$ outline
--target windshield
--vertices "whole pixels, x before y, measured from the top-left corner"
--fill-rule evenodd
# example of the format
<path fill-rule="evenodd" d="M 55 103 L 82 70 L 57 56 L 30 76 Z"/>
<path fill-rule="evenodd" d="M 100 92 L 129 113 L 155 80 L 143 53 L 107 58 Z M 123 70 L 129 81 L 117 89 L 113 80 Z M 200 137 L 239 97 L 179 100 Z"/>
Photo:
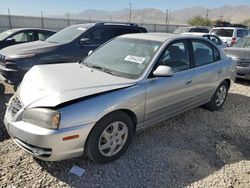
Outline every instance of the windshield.
<path fill-rule="evenodd" d="M 4 40 L 14 32 L 10 30 L 0 33 L 0 41 Z"/>
<path fill-rule="evenodd" d="M 64 44 L 72 41 L 78 37 L 87 30 L 86 28 L 79 26 L 70 26 L 58 32 L 47 39 L 46 40 L 46 41 L 54 43 Z"/>
<path fill-rule="evenodd" d="M 242 38 L 238 40 L 234 46 L 234 47 L 243 48 L 250 48 L 250 38 L 248 37 L 244 38 Z"/>
<path fill-rule="evenodd" d="M 115 75 L 124 77 L 132 79 L 137 79 L 143 72 L 149 63 L 151 59 L 155 54 L 161 45 L 162 43 L 154 41 L 149 41 L 137 39 L 119 38 L 108 43 L 102 47 L 85 59 L 83 63 L 84 63 L 88 66 L 95 68 L 99 68 L 101 70 L 107 70 L 111 73 L 115 74 Z"/>
<path fill-rule="evenodd" d="M 222 37 L 232 37 L 233 35 L 234 29 L 214 29 L 211 31 L 211 35 L 212 34 Z"/>

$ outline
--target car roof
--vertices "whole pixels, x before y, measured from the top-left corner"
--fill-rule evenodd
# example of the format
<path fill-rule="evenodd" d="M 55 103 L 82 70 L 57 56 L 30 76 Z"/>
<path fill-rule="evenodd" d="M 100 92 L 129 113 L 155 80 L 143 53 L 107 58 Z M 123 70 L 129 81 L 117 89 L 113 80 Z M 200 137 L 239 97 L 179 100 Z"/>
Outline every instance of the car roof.
<path fill-rule="evenodd" d="M 29 30 L 34 30 L 45 31 L 56 32 L 53 30 L 41 28 L 16 28 L 14 29 L 10 29 L 9 31 L 15 32 Z"/>
<path fill-rule="evenodd" d="M 185 32 L 187 33 L 182 33 L 182 35 L 189 35 L 200 36 L 207 35 L 207 33 L 193 32 Z"/>
<path fill-rule="evenodd" d="M 95 26 L 115 26 L 130 27 L 143 28 L 145 27 L 142 27 L 134 23 L 120 22 L 98 22 L 94 23 L 82 23 L 71 25 L 71 27 L 82 27 L 87 28 L 87 29 L 92 27 Z"/>
<path fill-rule="evenodd" d="M 170 38 L 176 37 L 179 35 L 167 33 L 137 33 L 135 34 L 127 34 L 119 36 L 118 38 L 122 38 L 137 39 L 153 41 L 164 42 Z"/>
<path fill-rule="evenodd" d="M 238 27 L 215 27 L 211 29 L 240 29 L 247 30 L 249 29 Z"/>
<path fill-rule="evenodd" d="M 197 36 L 191 35 L 174 34 L 168 33 L 137 33 L 133 34 L 127 34 L 119 36 L 118 38 L 138 39 L 142 40 L 146 40 L 153 41 L 162 42 L 162 43 L 170 39 L 197 39 Z M 199 37 L 200 38 L 203 40 L 205 38 Z"/>
<path fill-rule="evenodd" d="M 177 27 L 180 28 L 187 28 L 194 29 L 192 28 L 197 29 L 195 28 L 202 29 L 207 29 L 207 27 L 203 26 L 186 26 L 182 27 Z"/>
<path fill-rule="evenodd" d="M 192 32 L 187 32 L 185 33 L 180 34 L 183 35 L 188 35 L 199 36 L 203 37 L 201 36 L 216 36 L 216 35 L 208 33 Z"/>

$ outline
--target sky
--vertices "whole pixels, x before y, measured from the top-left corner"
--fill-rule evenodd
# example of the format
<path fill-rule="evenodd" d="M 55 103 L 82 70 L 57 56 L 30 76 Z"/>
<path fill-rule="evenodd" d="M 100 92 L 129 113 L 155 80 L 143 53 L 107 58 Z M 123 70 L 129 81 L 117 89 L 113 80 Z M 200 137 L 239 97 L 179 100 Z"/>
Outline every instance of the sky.
<path fill-rule="evenodd" d="M 250 6 L 250 0 L 0 0 L 0 14 L 7 14 L 9 7 L 11 14 L 22 15 L 31 15 L 36 16 L 40 15 L 42 10 L 44 15 L 60 15 L 68 13 L 78 13 L 88 9 L 111 10 L 119 10 L 125 8 L 129 8 L 129 2 L 132 6 L 132 9 L 151 8 L 155 8 L 163 10 L 167 9 L 172 10 L 176 10 L 189 7 L 200 6 L 208 8 L 215 8 L 220 7 L 226 5 L 234 6 L 241 5 L 245 5 Z"/>

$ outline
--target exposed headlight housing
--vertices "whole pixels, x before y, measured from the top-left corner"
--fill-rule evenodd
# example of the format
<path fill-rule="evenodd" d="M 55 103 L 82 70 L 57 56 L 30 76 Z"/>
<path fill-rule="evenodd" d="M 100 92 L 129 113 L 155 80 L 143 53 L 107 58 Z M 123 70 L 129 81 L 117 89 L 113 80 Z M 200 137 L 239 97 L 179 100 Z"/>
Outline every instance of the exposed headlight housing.
<path fill-rule="evenodd" d="M 44 108 L 32 108 L 34 109 L 29 109 L 25 110 L 22 116 L 22 120 L 44 128 L 53 129 L 58 129 L 60 122 L 61 116 L 60 112 L 55 110 Z"/>
<path fill-rule="evenodd" d="M 237 61 L 238 59 L 238 57 L 233 56 L 229 56 L 234 60 Z"/>
<path fill-rule="evenodd" d="M 6 60 L 21 59 L 34 57 L 36 54 L 23 54 L 17 55 L 19 54 L 15 55 L 11 55 L 6 57 Z"/>
<path fill-rule="evenodd" d="M 18 69 L 18 65 L 15 63 L 11 62 L 7 62 L 5 65 L 6 68 L 11 69 Z"/>

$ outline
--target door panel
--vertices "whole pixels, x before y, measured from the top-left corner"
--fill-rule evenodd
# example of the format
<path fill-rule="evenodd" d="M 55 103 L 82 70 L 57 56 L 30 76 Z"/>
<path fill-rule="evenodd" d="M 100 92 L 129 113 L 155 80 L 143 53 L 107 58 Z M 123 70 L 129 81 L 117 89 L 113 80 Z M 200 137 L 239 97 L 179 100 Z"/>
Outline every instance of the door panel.
<path fill-rule="evenodd" d="M 146 87 L 146 100 L 145 119 L 145 123 L 153 123 L 158 120 L 162 120 L 171 116 L 179 112 L 186 110 L 194 105 L 193 94 L 194 86 L 193 81 L 194 71 L 191 67 L 190 54 L 189 45 L 187 40 L 177 40 L 170 43 L 166 48 L 162 54 L 159 61 L 160 63 L 156 64 L 156 68 L 159 65 L 163 65 L 171 67 L 174 72 L 174 75 L 170 77 L 165 77 L 151 78 L 147 80 Z"/>
<path fill-rule="evenodd" d="M 194 66 L 197 66 L 193 69 L 195 70 L 195 75 L 193 78 L 193 83 L 195 86 L 195 100 L 198 102 L 204 103 L 209 102 L 211 98 L 220 81 L 224 71 L 222 64 L 221 64 L 219 51 L 209 43 L 205 42 L 207 41 L 201 41 L 195 40 L 191 42 L 193 47 L 194 53 Z"/>
<path fill-rule="evenodd" d="M 146 86 L 146 100 L 145 119 L 145 123 L 149 123 L 164 119 L 184 110 L 188 109 L 194 105 L 194 99 L 193 101 L 194 92 L 193 94 L 194 86 L 192 79 L 194 75 L 194 71 L 191 69 L 188 70 L 182 71 L 175 74 L 171 77 L 165 77 L 148 79 Z"/>

